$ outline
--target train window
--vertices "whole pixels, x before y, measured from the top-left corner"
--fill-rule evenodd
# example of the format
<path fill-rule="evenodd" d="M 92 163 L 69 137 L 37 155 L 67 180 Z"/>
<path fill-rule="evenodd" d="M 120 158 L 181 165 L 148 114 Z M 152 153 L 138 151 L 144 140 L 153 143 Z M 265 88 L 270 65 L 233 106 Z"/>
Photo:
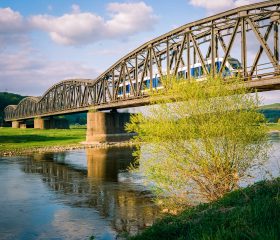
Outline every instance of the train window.
<path fill-rule="evenodd" d="M 129 93 L 130 91 L 130 85 L 126 85 L 126 93 Z"/>
<path fill-rule="evenodd" d="M 196 77 L 201 77 L 204 73 L 203 69 L 201 66 L 199 67 L 194 68 L 193 77 L 198 78 Z"/>
<path fill-rule="evenodd" d="M 146 87 L 149 88 L 150 86 L 150 80 L 146 80 Z"/>
<path fill-rule="evenodd" d="M 123 94 L 123 87 L 119 87 L 118 92 L 119 95 Z"/>
<path fill-rule="evenodd" d="M 154 78 L 153 79 L 153 88 L 159 87 L 158 86 L 158 78 L 156 77 Z"/>
<path fill-rule="evenodd" d="M 221 67 L 221 63 L 222 64 L 219 60 L 218 62 L 215 62 L 216 72 L 218 73 Z"/>
<path fill-rule="evenodd" d="M 178 72 L 178 77 L 181 78 L 185 78 L 185 73 L 187 72 L 183 70 Z"/>
<path fill-rule="evenodd" d="M 199 77 L 199 67 L 195 67 L 197 68 L 194 68 L 194 77 Z"/>
<path fill-rule="evenodd" d="M 230 64 L 233 69 L 241 69 L 241 66 L 240 62 L 236 59 L 228 59 L 229 64 Z"/>
<path fill-rule="evenodd" d="M 191 76 L 194 77 L 195 72 L 193 67 L 192 69 L 191 67 Z"/>
<path fill-rule="evenodd" d="M 223 77 L 230 76 L 231 74 L 231 73 L 228 67 L 225 66 L 223 71 L 223 75 L 222 73 Z"/>

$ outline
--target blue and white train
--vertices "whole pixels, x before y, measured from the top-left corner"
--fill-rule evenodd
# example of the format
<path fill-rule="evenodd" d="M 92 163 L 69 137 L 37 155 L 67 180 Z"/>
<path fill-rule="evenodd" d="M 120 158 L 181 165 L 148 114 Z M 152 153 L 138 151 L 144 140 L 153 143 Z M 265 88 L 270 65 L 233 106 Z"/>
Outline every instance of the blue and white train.
<path fill-rule="evenodd" d="M 233 76 L 237 76 L 239 73 L 241 69 L 241 65 L 238 59 L 233 58 L 229 57 L 226 62 L 225 65 L 222 75 L 225 77 Z M 152 88 L 157 89 L 163 88 L 160 79 L 160 75 L 161 74 L 157 73 L 153 75 L 152 83 L 150 80 L 150 77 L 145 77 L 143 81 L 142 87 L 142 91 L 144 92 L 149 90 L 151 86 L 149 85 L 152 84 Z M 190 70 L 191 78 L 197 79 L 198 81 L 202 81 L 206 79 L 206 75 L 203 70 L 202 64 L 200 63 L 196 63 L 190 66 Z M 187 79 L 188 77 L 187 67 L 185 66 L 180 68 L 179 67 L 177 75 L 178 77 Z M 219 72 L 223 61 L 223 58 L 216 58 L 215 60 L 215 64 L 216 72 Z M 130 82 L 126 82 L 125 85 L 125 95 L 129 97 L 131 90 Z M 119 86 L 118 93 L 118 97 L 123 97 L 124 95 L 123 83 L 122 82 Z M 211 60 L 206 60 L 205 62 L 206 67 L 210 73 L 211 69 Z M 135 89 L 136 87 L 136 82 L 132 81 Z M 163 71 L 163 74 L 166 75 L 166 71 Z M 172 75 L 172 71 L 171 69 L 171 73 Z"/>

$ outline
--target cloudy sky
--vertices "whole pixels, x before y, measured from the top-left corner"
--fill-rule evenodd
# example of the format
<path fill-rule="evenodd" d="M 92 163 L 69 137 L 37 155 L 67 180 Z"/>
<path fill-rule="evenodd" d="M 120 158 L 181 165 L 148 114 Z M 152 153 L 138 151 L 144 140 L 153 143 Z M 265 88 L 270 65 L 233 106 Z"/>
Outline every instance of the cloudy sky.
<path fill-rule="evenodd" d="M 129 0 L 125 1 L 91 0 L 70 1 L 66 0 L 47 0 L 43 1 L 25 0 L 0 0 L 0 91 L 7 91 L 27 95 L 40 96 L 53 84 L 64 79 L 75 78 L 95 78 L 121 57 L 145 42 L 184 24 L 224 10 L 255 2 L 257 0 L 224 0 L 220 1 L 198 0 Z M 278 91 L 264 94 L 265 102 L 280 102 L 280 95 Z"/>

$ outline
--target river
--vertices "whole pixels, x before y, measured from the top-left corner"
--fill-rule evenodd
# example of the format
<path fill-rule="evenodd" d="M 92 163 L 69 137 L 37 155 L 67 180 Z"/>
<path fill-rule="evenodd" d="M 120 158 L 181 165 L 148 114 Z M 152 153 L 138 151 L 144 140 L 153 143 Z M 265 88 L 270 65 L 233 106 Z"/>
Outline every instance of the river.
<path fill-rule="evenodd" d="M 133 159 L 132 154 L 134 148 L 123 147 L 121 148 L 97 149 L 90 149 L 53 153 L 33 154 L 28 156 L 14 157 L 0 157 L 0 239 L 79 239 L 88 239 L 93 236 L 97 239 L 102 239 L 106 240 L 113 239 L 126 233 L 134 234 L 151 225 L 160 215 L 159 210 L 152 201 L 152 195 L 146 188 L 140 178 L 126 171 Z M 280 134 L 275 134 L 270 136 L 273 148 L 269 160 L 266 165 L 266 169 L 274 176 L 280 176 Z M 254 181 L 262 179 L 265 174 L 263 172 L 258 174 Z"/>

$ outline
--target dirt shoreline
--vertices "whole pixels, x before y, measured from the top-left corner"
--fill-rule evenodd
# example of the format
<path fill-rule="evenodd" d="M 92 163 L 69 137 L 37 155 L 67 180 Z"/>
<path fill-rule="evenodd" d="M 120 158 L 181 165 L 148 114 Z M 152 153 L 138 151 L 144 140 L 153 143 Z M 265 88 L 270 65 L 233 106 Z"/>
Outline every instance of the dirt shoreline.
<path fill-rule="evenodd" d="M 74 150 L 90 148 L 106 148 L 113 147 L 132 146 L 136 146 L 134 145 L 136 144 L 131 141 L 126 141 L 122 142 L 103 142 L 89 143 L 83 142 L 81 143 L 62 146 L 41 147 L 36 148 L 32 149 L 22 149 L 4 150 L 0 151 L 0 157 L 29 155 L 30 154 L 36 153 L 57 152 L 69 151 Z M 267 133 L 270 134 L 280 134 L 280 130 L 271 130 Z"/>
<path fill-rule="evenodd" d="M 41 147 L 36 148 L 32 149 L 22 149 L 4 150 L 0 151 L 0 157 L 14 156 L 18 156 L 27 155 L 35 153 L 58 152 L 62 152 L 67 151 L 82 149 L 91 148 L 104 148 L 117 147 L 128 146 L 132 146 L 136 145 L 134 143 L 130 141 L 125 141 L 127 142 L 106 142 L 98 143 L 100 142 L 94 143 L 89 143 L 85 144 L 85 143 L 74 144 L 62 146 Z"/>

